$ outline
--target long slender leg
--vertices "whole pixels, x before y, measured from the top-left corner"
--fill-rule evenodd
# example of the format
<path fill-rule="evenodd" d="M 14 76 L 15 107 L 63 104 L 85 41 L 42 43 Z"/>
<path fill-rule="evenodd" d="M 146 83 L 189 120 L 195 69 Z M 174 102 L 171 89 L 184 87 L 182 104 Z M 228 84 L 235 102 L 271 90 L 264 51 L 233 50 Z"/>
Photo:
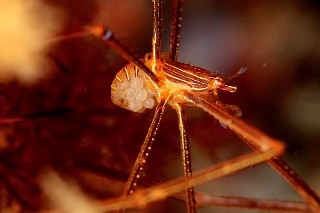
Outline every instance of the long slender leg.
<path fill-rule="evenodd" d="M 320 212 L 320 199 L 318 195 L 311 189 L 307 183 L 302 180 L 298 174 L 293 171 L 284 161 L 277 157 L 272 158 L 272 159 L 267 161 L 282 177 L 286 179 L 297 192 L 303 197 L 304 197 L 314 211 L 315 212 Z"/>
<path fill-rule="evenodd" d="M 306 213 L 313 212 L 309 206 L 306 202 L 288 201 L 280 200 L 276 200 L 258 199 L 241 197 L 219 196 L 209 194 L 205 193 L 197 192 L 195 194 L 197 207 L 207 207 L 214 206 L 240 208 L 254 209 L 287 212 L 302 212 Z M 118 171 L 109 170 L 109 168 L 100 167 L 99 165 L 88 164 L 88 166 L 86 162 L 76 162 L 71 166 L 75 166 L 78 168 L 84 169 L 103 176 L 120 179 L 125 176 L 122 174 L 118 174 Z M 185 191 L 172 196 L 185 202 L 186 200 Z"/>
<path fill-rule="evenodd" d="M 252 166 L 260 164 L 267 160 L 272 158 L 275 154 L 274 150 L 270 150 L 262 153 L 254 153 L 254 152 L 234 158 L 217 165 L 208 168 L 199 172 L 194 173 L 193 176 L 186 180 L 184 177 L 172 180 L 156 186 L 151 187 L 147 189 L 137 190 L 132 196 L 106 200 L 102 203 L 100 205 L 101 210 L 107 211 L 111 211 L 116 210 L 122 208 L 143 208 L 149 203 L 156 201 L 162 200 L 170 196 L 192 187 L 229 175 Z"/>
<path fill-rule="evenodd" d="M 192 175 L 192 167 L 190 143 L 188 132 L 187 120 L 186 115 L 184 110 L 181 106 L 177 104 L 175 107 L 178 117 L 180 134 L 181 148 L 182 164 L 184 172 L 184 177 L 187 179 L 191 177 Z M 195 199 L 194 188 L 192 187 L 187 189 L 186 194 L 186 200 L 187 212 L 189 213 L 196 212 L 196 203 Z"/>
<path fill-rule="evenodd" d="M 152 54 L 153 60 L 158 60 L 160 59 L 161 49 L 162 40 L 161 39 L 162 21 L 162 8 L 163 0 L 153 0 L 153 29 L 152 48 Z M 153 70 L 154 72 L 155 68 L 155 66 Z"/>
<path fill-rule="evenodd" d="M 314 212 L 320 212 L 320 199 L 318 195 L 295 173 L 287 164 L 277 157 L 281 155 L 283 151 L 283 146 L 281 142 L 271 138 L 264 133 L 254 128 L 242 121 L 232 116 L 228 115 L 228 113 L 222 110 L 219 105 L 211 104 L 203 98 L 199 97 L 195 98 L 192 94 L 188 99 L 194 101 L 195 105 L 203 109 L 216 118 L 225 124 L 247 143 L 250 147 L 256 151 L 261 152 L 265 150 L 275 150 L 275 156 L 271 159 L 267 161 L 270 165 L 284 177 L 310 205 Z"/>
<path fill-rule="evenodd" d="M 273 157 L 282 155 L 284 151 L 284 147 L 283 142 L 272 138 L 263 132 L 253 127 L 241 120 L 233 116 L 223 109 L 221 105 L 216 103 L 212 104 L 211 102 L 200 96 L 191 94 L 186 94 L 186 99 L 193 103 L 196 106 L 202 109 L 207 112 L 218 120 L 223 123 L 227 126 L 237 134 L 244 138 L 248 145 L 254 148 L 258 152 L 265 152 L 271 150 L 275 153 Z"/>
<path fill-rule="evenodd" d="M 140 69 L 146 74 L 155 85 L 158 85 L 159 80 L 157 78 L 153 72 L 141 61 L 131 52 L 114 37 L 111 31 L 100 25 L 92 25 L 77 29 L 55 38 L 49 41 L 48 40 L 48 44 L 52 44 L 54 42 L 87 35 L 92 35 L 97 37 L 101 39 L 121 54 L 121 56 L 131 63 L 135 64 Z"/>
<path fill-rule="evenodd" d="M 270 160 L 266 162 L 272 167 L 297 191 L 309 204 L 313 210 L 315 210 L 320 211 L 320 199 L 319 197 L 302 178 L 286 163 L 278 157 L 275 157 Z M 246 140 L 245 138 L 238 134 L 239 137 L 243 140 L 250 145 Z M 251 146 L 252 149 L 255 149 L 255 147 Z"/>
<path fill-rule="evenodd" d="M 140 150 L 132 169 L 128 179 L 126 183 L 122 193 L 122 197 L 126 197 L 128 195 L 133 193 L 137 185 L 139 179 L 144 169 L 144 166 L 150 153 L 151 149 L 153 143 L 162 118 L 167 100 L 163 100 L 158 103 L 158 104 L 156 108 L 154 117 L 150 126 L 148 132 Z"/>
<path fill-rule="evenodd" d="M 171 26 L 170 43 L 170 47 L 169 56 L 171 60 L 176 61 L 177 61 L 179 48 L 180 39 L 182 22 L 182 12 L 183 8 L 182 6 L 183 0 L 173 0 L 172 13 Z"/>
<path fill-rule="evenodd" d="M 186 189 L 226 176 L 257 164 L 260 164 L 283 153 L 283 146 L 281 142 L 270 137 L 240 120 L 232 117 L 217 105 L 213 105 L 205 100 L 198 97 L 187 96 L 188 100 L 192 101 L 195 105 L 200 107 L 212 114 L 235 131 L 236 132 L 240 132 L 247 137 L 251 145 L 256 147 L 258 151 L 257 153 L 252 153 L 240 156 L 232 159 L 220 164 L 201 171 L 194 174 L 188 179 L 178 179 L 167 182 L 158 186 L 152 187 L 146 190 L 140 190 L 127 200 L 119 200 L 119 203 L 112 201 L 113 202 L 112 206 L 106 207 L 106 209 L 119 208 L 118 205 L 123 205 L 127 207 L 136 207 L 138 206 L 143 207 L 148 203 L 166 198 L 167 196 L 172 195 Z M 237 125 L 241 125 L 239 129 L 237 129 Z M 250 133 L 252 130 L 252 136 Z M 109 202 L 104 204 L 110 204 Z"/>
<path fill-rule="evenodd" d="M 224 207 L 245 208 L 252 210 L 253 209 L 265 210 L 293 212 L 298 212 L 302 213 L 303 212 L 307 213 L 307 212 L 311 213 L 311 209 L 306 202 L 291 201 L 275 200 L 259 199 L 239 197 L 221 196 L 215 196 L 210 194 L 202 193 L 196 193 L 196 199 L 198 208 L 199 207 L 220 206 Z"/>

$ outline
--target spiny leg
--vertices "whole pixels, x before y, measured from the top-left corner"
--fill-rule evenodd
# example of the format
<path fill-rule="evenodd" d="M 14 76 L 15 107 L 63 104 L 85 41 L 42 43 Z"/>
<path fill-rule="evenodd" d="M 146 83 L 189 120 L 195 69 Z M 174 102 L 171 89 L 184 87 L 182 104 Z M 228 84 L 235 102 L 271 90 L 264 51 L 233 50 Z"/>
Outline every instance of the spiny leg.
<path fill-rule="evenodd" d="M 181 148 L 182 164 L 184 172 L 184 177 L 187 179 L 191 177 L 192 177 L 192 167 L 190 143 L 188 132 L 187 120 L 185 112 L 183 108 L 183 107 L 178 104 L 176 104 L 175 109 L 177 112 L 178 117 L 180 134 Z M 186 201 L 187 211 L 188 213 L 195 212 L 196 212 L 196 204 L 194 192 L 194 188 L 192 187 L 187 189 L 186 194 Z"/>
<path fill-rule="evenodd" d="M 276 171 L 294 188 L 307 202 L 310 205 L 314 212 L 320 212 L 320 198 L 300 176 L 286 163 L 281 159 L 277 157 L 275 157 L 270 160 L 266 162 Z M 250 145 L 245 138 L 238 134 L 237 135 L 244 141 L 253 149 L 256 150 L 256 148 L 255 147 Z"/>
<path fill-rule="evenodd" d="M 270 158 L 273 155 L 270 151 L 265 153 L 258 154 L 252 153 L 247 155 L 243 155 L 223 163 L 195 173 L 188 181 L 183 178 L 176 179 L 147 189 L 140 190 L 131 197 L 127 197 L 126 199 L 113 199 L 107 200 L 103 203 L 99 203 L 102 210 L 111 211 L 121 207 L 132 208 L 143 207 L 147 204 L 156 201 L 162 200 L 169 196 L 184 190 L 185 188 L 194 186 L 226 176 L 241 170 L 261 163 Z M 250 208 L 254 207 L 258 209 L 299 212 L 310 212 L 310 208 L 303 203 L 299 202 L 287 202 L 272 200 L 262 200 L 242 198 L 237 198 L 220 196 L 220 197 L 205 196 L 203 204 L 208 207 L 211 203 L 215 206 L 222 206 L 233 207 Z"/>
<path fill-rule="evenodd" d="M 154 140 L 164 111 L 164 106 L 166 102 L 165 100 L 161 100 L 156 108 L 154 117 L 140 151 L 129 176 L 129 178 L 125 185 L 124 189 L 121 196 L 126 196 L 133 193 L 134 189 L 137 185 L 138 180 L 146 162 L 148 156 L 151 149 L 151 146 Z M 152 66 L 152 72 L 155 73 L 157 72 L 156 61 L 160 59 L 161 47 L 161 38 L 162 16 L 162 6 L 163 0 L 153 0 L 153 27 L 152 50 L 152 58 L 155 62 Z M 122 45 L 118 43 L 115 47 Z M 111 46 L 112 44 L 115 42 L 111 42 Z"/>
<path fill-rule="evenodd" d="M 282 142 L 271 138 L 264 133 L 240 120 L 230 115 L 226 112 L 218 105 L 212 104 L 203 98 L 191 95 L 187 97 L 189 97 L 195 104 L 197 106 L 208 112 L 217 119 L 225 124 L 239 136 L 245 142 L 253 149 L 258 152 L 262 152 L 269 149 L 275 151 L 275 154 L 272 159 L 268 160 L 267 162 L 286 179 L 301 196 L 304 197 L 314 211 L 315 212 L 320 212 L 320 199 L 318 195 L 295 173 L 285 162 L 278 158 L 282 153 L 284 149 Z"/>
<path fill-rule="evenodd" d="M 297 173 L 293 172 L 295 171 L 289 167 L 284 161 L 277 157 L 272 158 L 272 159 L 267 161 L 282 177 L 288 181 L 291 185 L 307 202 L 310 205 L 314 212 L 320 212 L 320 199 L 318 195 L 314 192 L 306 182 L 302 179 L 300 177 Z"/>
<path fill-rule="evenodd" d="M 222 196 L 218 196 L 205 193 L 200 193 L 198 192 L 195 194 L 197 203 L 197 207 L 207 207 L 214 206 L 240 208 L 246 208 L 251 210 L 254 209 L 261 210 L 265 210 L 293 212 L 298 212 L 302 213 L 303 212 L 307 213 L 311 212 L 311 208 L 307 204 L 306 202 L 291 201 L 275 200 L 260 199 L 250 198 L 238 197 Z M 183 198 L 176 195 L 175 197 L 182 199 Z"/>
<path fill-rule="evenodd" d="M 271 150 L 274 152 L 274 157 L 282 155 L 284 151 L 284 147 L 283 142 L 272 138 L 263 132 L 253 127 L 241 120 L 230 114 L 225 110 L 221 104 L 215 103 L 211 103 L 211 101 L 202 96 L 197 94 L 189 93 L 184 97 L 196 106 L 202 109 L 227 126 L 233 131 L 237 134 L 246 139 L 245 141 L 249 146 L 254 148 L 255 151 L 260 152 L 265 152 Z"/>
<path fill-rule="evenodd" d="M 161 46 L 162 40 L 161 41 L 162 22 L 162 8 L 163 0 L 153 0 L 153 28 L 152 47 L 152 59 L 155 60 L 155 61 L 160 59 L 161 50 Z M 156 70 L 156 63 L 155 63 L 153 68 L 152 69 L 153 72 L 157 71 Z"/>
<path fill-rule="evenodd" d="M 320 212 L 320 199 L 319 197 L 302 178 L 286 163 L 281 159 L 277 157 L 275 157 L 271 159 L 266 162 L 272 167 L 298 192 L 307 202 L 313 210 L 315 212 Z"/>
<path fill-rule="evenodd" d="M 122 57 L 131 63 L 135 64 L 135 65 L 145 73 L 155 85 L 158 85 L 159 81 L 153 72 L 141 61 L 120 42 L 113 36 L 112 32 L 101 25 L 89 25 L 72 31 L 64 34 L 48 41 L 48 44 L 52 44 L 54 42 L 60 41 L 87 35 L 92 35 L 100 39 L 101 39 L 114 49 L 120 53 Z"/>
<path fill-rule="evenodd" d="M 156 108 L 154 117 L 150 126 L 147 134 L 140 150 L 132 169 L 128 179 L 126 183 L 122 193 L 122 197 L 126 197 L 128 195 L 133 193 L 137 185 L 139 178 L 140 178 L 144 168 L 145 164 L 150 153 L 151 149 L 153 143 L 162 118 L 166 104 L 168 99 L 166 100 L 161 100 L 158 104 Z"/>
<path fill-rule="evenodd" d="M 184 177 L 165 182 L 165 183 L 145 189 L 141 189 L 136 191 L 132 196 L 106 200 L 102 204 L 101 202 L 100 208 L 105 211 L 109 211 L 116 210 L 122 208 L 140 208 L 144 207 L 149 203 L 162 200 L 170 196 L 180 192 L 188 188 L 194 187 L 213 180 L 221 178 L 252 166 L 260 164 L 267 160 L 272 158 L 275 154 L 273 150 L 271 150 L 261 153 L 254 153 L 254 152 L 237 157 L 224 162 L 201 171 L 194 173 L 193 176 L 186 180 Z"/>
<path fill-rule="evenodd" d="M 178 115 L 180 135 L 181 147 L 182 164 L 185 178 L 192 176 L 192 168 L 191 157 L 190 142 L 187 131 L 187 121 L 186 116 L 184 110 L 181 106 L 177 104 L 175 108 Z M 180 38 L 182 22 L 182 8 L 183 10 L 182 4 L 183 0 L 172 0 L 172 13 L 171 24 L 170 43 L 169 58 L 174 61 L 177 61 L 178 55 Z M 186 196 L 186 200 L 187 212 L 196 212 L 196 205 L 194 193 L 194 188 L 187 188 Z M 162 7 L 162 5 L 159 6 Z"/>
<path fill-rule="evenodd" d="M 277 157 L 272 158 L 272 159 L 267 161 L 267 163 L 277 171 L 303 198 L 308 202 L 312 209 L 316 212 L 320 212 L 320 199 L 319 197 L 301 177 L 282 160 Z M 256 151 L 260 151 L 260 150 L 256 145 L 251 143 L 248 138 L 243 135 L 243 133 L 238 132 L 244 130 L 240 130 L 238 131 L 234 131 L 238 136 L 254 150 Z M 262 134 L 256 131 L 252 131 L 252 129 L 250 130 L 253 135 L 257 135 Z"/>
<path fill-rule="evenodd" d="M 173 61 L 177 61 L 179 48 L 180 38 L 182 22 L 182 12 L 183 8 L 182 6 L 183 0 L 173 0 L 172 13 L 171 25 L 170 44 L 169 58 Z"/>

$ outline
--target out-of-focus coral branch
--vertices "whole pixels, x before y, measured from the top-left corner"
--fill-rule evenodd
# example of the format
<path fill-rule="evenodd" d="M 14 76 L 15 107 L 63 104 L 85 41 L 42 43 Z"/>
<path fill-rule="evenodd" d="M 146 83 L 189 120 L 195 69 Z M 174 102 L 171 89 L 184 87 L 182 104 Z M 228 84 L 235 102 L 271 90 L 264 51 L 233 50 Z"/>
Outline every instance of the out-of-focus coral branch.
<path fill-rule="evenodd" d="M 45 56 L 46 41 L 58 31 L 62 23 L 63 15 L 57 8 L 50 6 L 38 1 L 10 0 L 0 0 L 0 82 L 6 82 L 14 80 L 24 83 L 29 84 L 47 75 L 49 71 L 49 64 Z"/>

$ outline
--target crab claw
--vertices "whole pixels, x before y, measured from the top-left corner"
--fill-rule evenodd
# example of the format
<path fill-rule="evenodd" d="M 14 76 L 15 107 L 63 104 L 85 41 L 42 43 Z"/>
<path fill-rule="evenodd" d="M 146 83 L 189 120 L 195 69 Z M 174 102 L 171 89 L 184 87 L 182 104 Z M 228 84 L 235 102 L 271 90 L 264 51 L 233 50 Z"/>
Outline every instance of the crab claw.
<path fill-rule="evenodd" d="M 221 90 L 227 91 L 232 93 L 237 91 L 237 86 L 232 86 L 224 84 L 218 88 Z"/>

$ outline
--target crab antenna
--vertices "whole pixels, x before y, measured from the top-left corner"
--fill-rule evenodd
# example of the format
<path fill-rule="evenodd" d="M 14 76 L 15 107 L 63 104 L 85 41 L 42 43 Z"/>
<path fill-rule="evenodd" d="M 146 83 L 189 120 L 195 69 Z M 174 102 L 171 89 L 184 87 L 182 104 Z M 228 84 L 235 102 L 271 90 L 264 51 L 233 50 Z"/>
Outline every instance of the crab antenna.
<path fill-rule="evenodd" d="M 247 72 L 245 71 L 249 68 L 245 67 L 240 68 L 237 72 L 236 72 L 227 78 L 226 77 L 225 82 L 227 82 L 233 79 L 234 78 L 238 77 L 245 72 Z"/>

